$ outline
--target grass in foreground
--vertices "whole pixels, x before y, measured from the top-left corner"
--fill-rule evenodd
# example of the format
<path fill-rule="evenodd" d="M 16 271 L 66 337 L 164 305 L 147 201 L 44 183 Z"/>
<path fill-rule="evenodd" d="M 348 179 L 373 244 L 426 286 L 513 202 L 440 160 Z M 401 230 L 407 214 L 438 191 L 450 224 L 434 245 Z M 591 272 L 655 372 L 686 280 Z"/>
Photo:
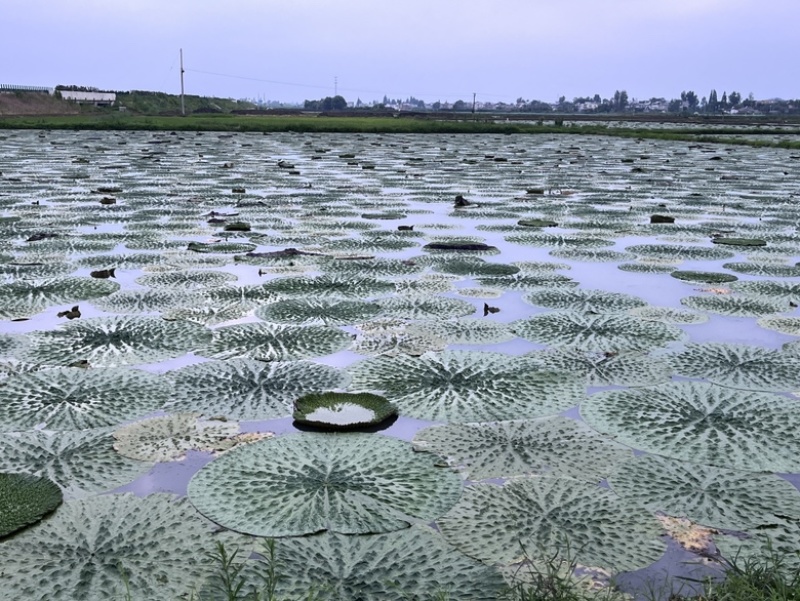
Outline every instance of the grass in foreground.
<path fill-rule="evenodd" d="M 692 597 L 673 595 L 669 601 L 800 601 L 800 569 L 796 568 L 790 569 L 787 565 L 787 559 L 771 551 L 766 557 L 727 560 L 723 559 L 722 563 L 726 570 L 724 581 L 703 581 L 703 595 Z"/>

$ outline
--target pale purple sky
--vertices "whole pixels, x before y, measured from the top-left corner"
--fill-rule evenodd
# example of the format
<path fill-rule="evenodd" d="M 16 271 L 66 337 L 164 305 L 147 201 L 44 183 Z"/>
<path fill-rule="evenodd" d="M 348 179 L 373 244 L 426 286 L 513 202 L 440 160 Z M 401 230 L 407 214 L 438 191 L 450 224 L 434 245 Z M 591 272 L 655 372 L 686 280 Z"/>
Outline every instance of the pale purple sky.
<path fill-rule="evenodd" d="M 476 92 L 479 100 L 513 102 L 519 97 L 553 102 L 560 96 L 612 96 L 616 89 L 626 90 L 630 98 L 679 97 L 681 90 L 693 90 L 702 98 L 712 89 L 752 94 L 757 98 L 800 98 L 800 0 L 393 0 L 0 0 L 0 83 L 26 85 L 75 84 L 115 90 L 140 89 L 179 93 L 179 48 L 184 50 L 187 94 L 294 101 L 334 94 L 334 77 L 338 78 L 338 92 L 350 101 L 415 96 L 426 101 L 468 99 Z"/>

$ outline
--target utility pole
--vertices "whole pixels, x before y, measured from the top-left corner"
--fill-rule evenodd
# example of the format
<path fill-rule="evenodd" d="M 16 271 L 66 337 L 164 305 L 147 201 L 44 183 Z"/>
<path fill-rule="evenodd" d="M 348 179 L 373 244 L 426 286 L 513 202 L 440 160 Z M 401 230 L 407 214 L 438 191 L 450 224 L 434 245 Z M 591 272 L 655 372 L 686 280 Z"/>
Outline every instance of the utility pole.
<path fill-rule="evenodd" d="M 181 112 L 182 116 L 185 116 L 184 86 L 184 75 L 183 56 L 182 47 L 180 50 L 180 70 L 181 92 Z"/>
<path fill-rule="evenodd" d="M 334 83 L 335 91 L 334 96 L 338 96 L 338 76 L 335 76 L 334 79 Z"/>
<path fill-rule="evenodd" d="M 472 112 L 474 116 L 476 109 L 476 94 L 477 93 L 473 92 L 473 95 Z"/>

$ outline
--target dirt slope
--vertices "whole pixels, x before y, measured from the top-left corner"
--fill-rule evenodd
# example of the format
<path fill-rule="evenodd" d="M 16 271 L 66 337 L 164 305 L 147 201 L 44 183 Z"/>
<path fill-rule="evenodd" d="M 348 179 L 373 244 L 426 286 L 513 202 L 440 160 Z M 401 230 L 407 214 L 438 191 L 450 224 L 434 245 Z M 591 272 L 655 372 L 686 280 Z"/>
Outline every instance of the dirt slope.
<path fill-rule="evenodd" d="M 68 101 L 57 99 L 47 94 L 31 93 L 18 93 L 0 93 L 0 116 L 25 115 L 59 115 L 76 114 L 80 112 L 78 106 Z"/>

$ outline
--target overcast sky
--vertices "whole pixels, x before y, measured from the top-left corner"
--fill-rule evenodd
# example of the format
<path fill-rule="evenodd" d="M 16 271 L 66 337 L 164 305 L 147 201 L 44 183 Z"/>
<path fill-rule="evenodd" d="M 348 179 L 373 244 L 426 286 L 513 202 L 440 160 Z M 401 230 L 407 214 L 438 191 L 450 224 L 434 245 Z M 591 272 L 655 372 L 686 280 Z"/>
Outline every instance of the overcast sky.
<path fill-rule="evenodd" d="M 615 90 L 626 90 L 630 98 L 679 97 L 681 90 L 693 90 L 702 98 L 712 89 L 752 94 L 757 98 L 800 98 L 800 0 L 59 0 L 0 0 L 0 83 L 47 86 L 76 84 L 114 90 L 152 90 L 179 93 L 179 48 L 184 48 L 186 94 L 293 101 L 333 95 L 336 77 L 339 91 L 348 101 L 414 97 L 427 101 L 467 99 L 514 102 L 518 97 L 554 102 L 560 96 L 613 96 Z"/>

